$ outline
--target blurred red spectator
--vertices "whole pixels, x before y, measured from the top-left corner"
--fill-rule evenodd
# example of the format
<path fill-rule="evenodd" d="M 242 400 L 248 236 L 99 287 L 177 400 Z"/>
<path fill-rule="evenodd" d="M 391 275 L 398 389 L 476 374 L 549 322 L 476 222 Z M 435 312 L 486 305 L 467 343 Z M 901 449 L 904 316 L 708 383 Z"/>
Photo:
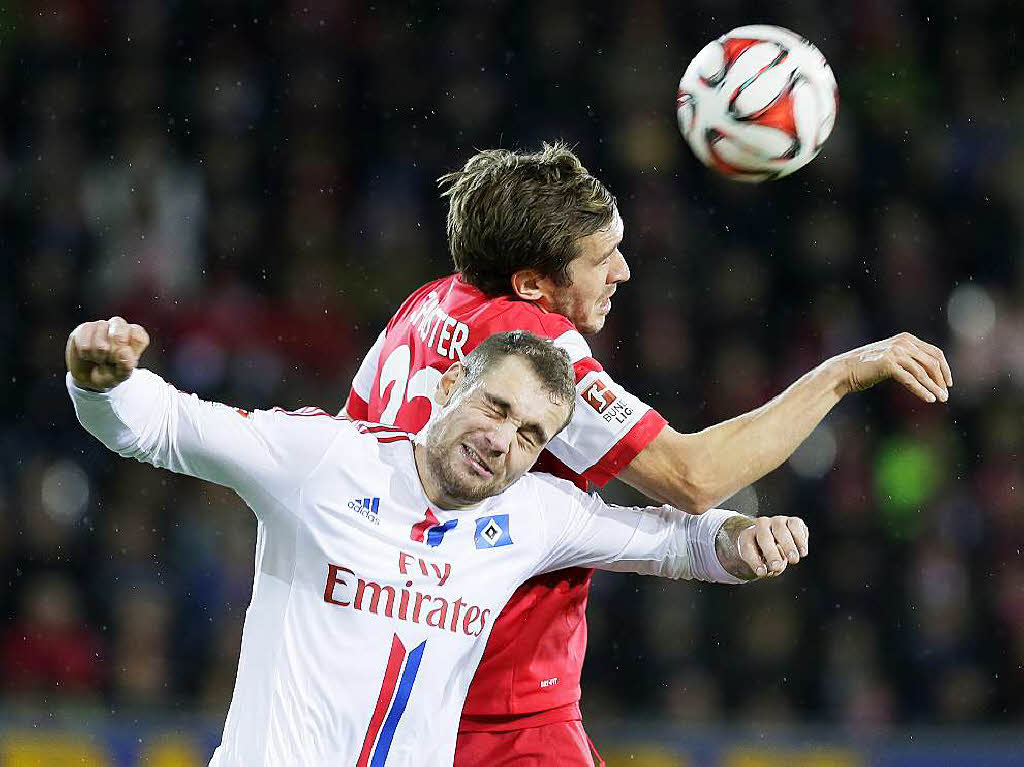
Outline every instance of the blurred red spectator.
<path fill-rule="evenodd" d="M 40 574 L 32 578 L 25 588 L 21 615 L 7 631 L 0 645 L 0 666 L 3 670 L 4 686 L 8 695 L 26 692 L 41 694 L 45 691 L 57 691 L 63 699 L 90 699 L 99 696 L 101 680 L 101 640 L 97 632 L 83 621 L 84 612 L 77 589 L 65 576 L 58 574 Z"/>

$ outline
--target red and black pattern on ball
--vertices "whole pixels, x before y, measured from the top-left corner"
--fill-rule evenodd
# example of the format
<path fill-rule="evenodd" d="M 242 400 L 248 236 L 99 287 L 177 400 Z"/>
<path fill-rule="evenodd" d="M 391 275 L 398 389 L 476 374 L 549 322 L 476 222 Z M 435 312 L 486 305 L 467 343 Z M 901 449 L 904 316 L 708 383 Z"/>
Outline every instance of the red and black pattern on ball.
<path fill-rule="evenodd" d="M 726 38 L 722 43 L 725 62 L 725 69 L 728 71 L 743 52 L 758 44 L 766 42 L 764 39 L 745 38 Z"/>
<path fill-rule="evenodd" d="M 749 170 L 733 164 L 723 158 L 716 148 L 716 144 L 723 139 L 735 141 L 734 137 L 717 128 L 706 128 L 704 136 L 713 167 L 724 175 L 731 176 L 744 177 L 761 180 L 767 180 L 773 177 L 773 173 L 760 170 Z"/>
<path fill-rule="evenodd" d="M 731 68 L 742 53 L 755 45 L 766 41 L 749 38 L 726 38 L 720 41 L 723 52 L 723 64 L 720 70 L 708 77 L 700 76 L 700 81 L 706 86 L 712 88 L 716 87 L 722 83 Z"/>
<path fill-rule="evenodd" d="M 768 71 L 778 66 L 788 58 L 789 52 L 786 48 L 779 46 L 779 51 L 771 62 L 768 63 L 742 83 L 736 87 L 730 96 L 728 103 L 728 112 L 736 119 L 742 119 L 745 117 L 737 112 L 736 103 L 743 91 L 756 81 L 759 77 Z"/>
<path fill-rule="evenodd" d="M 737 122 L 748 122 L 775 129 L 789 136 L 791 140 L 790 146 L 784 153 L 773 159 L 786 160 L 794 158 L 802 147 L 795 122 L 794 109 L 794 89 L 798 84 L 806 79 L 794 69 L 788 83 L 772 101 L 760 109 L 748 115 L 738 115 L 734 108 L 734 99 L 730 99 L 729 108 L 730 113 Z M 757 74 L 737 89 L 737 95 L 741 89 L 758 77 Z M 785 53 L 777 61 L 781 62 L 785 57 Z M 760 74 L 767 71 L 767 66 Z"/>

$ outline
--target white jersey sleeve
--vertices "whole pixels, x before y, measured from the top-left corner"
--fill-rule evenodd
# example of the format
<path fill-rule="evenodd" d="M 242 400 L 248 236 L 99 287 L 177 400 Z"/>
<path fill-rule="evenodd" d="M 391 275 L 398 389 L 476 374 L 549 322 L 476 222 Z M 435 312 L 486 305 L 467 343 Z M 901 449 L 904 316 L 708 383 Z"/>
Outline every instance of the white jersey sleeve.
<path fill-rule="evenodd" d="M 232 488 L 249 503 L 258 516 L 271 500 L 271 507 L 288 508 L 303 480 L 313 471 L 346 422 L 311 408 L 290 413 L 281 410 L 249 412 L 182 393 L 152 372 L 138 368 L 125 382 L 103 394 L 78 388 L 69 373 L 65 381 L 78 417 L 84 428 L 114 452 L 161 468 L 211 481 Z"/>
<path fill-rule="evenodd" d="M 715 545 L 717 533 L 727 519 L 744 516 L 723 509 L 712 509 L 698 516 L 685 513 L 669 506 L 651 507 L 621 507 L 608 504 L 597 494 L 586 494 L 571 483 L 546 475 L 533 475 L 537 481 L 540 508 L 549 548 L 537 572 L 544 572 L 570 567 L 586 567 L 680 579 L 689 579 L 732 584 L 745 582 L 724 569 L 717 556 Z"/>

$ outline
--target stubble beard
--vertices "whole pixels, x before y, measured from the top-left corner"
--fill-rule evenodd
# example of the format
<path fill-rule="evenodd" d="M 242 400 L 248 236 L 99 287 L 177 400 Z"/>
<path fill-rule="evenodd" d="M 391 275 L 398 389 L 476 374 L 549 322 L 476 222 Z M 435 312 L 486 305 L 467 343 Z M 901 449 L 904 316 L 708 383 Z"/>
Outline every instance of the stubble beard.
<path fill-rule="evenodd" d="M 472 484 L 459 475 L 454 466 L 459 444 L 441 445 L 429 440 L 426 445 L 427 458 L 432 472 L 438 483 L 441 493 L 450 500 L 462 504 L 476 504 L 495 494 L 492 482 Z"/>
<path fill-rule="evenodd" d="M 587 312 L 585 305 L 576 306 L 571 297 L 565 297 L 560 300 L 556 300 L 553 305 L 554 311 L 569 319 L 582 335 L 590 336 L 599 332 L 604 327 L 605 317 L 600 315 L 595 311 Z M 586 323 L 593 317 L 596 326 Z"/>

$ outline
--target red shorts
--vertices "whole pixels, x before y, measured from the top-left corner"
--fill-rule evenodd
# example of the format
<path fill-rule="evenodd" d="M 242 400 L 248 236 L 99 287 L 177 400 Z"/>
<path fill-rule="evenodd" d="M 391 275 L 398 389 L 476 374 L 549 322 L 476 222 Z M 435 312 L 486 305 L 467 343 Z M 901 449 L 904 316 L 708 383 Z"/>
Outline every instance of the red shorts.
<path fill-rule="evenodd" d="M 579 719 L 508 731 L 460 731 L 458 735 L 454 765 L 460 767 L 538 767 L 552 765 L 559 767 L 604 767 L 604 762 L 593 747 Z"/>

